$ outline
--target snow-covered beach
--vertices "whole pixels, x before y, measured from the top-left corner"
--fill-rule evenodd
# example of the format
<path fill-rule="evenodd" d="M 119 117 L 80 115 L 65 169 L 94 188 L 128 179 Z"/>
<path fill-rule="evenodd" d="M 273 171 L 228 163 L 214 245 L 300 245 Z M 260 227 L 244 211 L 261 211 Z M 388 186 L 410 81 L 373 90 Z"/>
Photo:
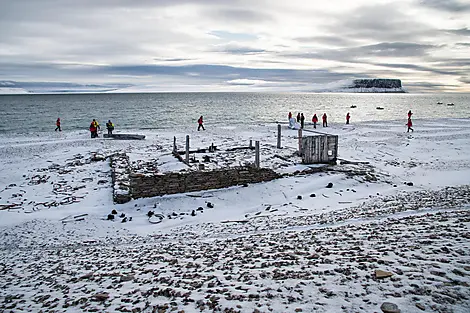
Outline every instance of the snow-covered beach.
<path fill-rule="evenodd" d="M 332 125 L 324 130 L 339 136 L 339 159 L 350 161 L 314 173 L 296 157 L 297 131 L 282 127 L 282 149 L 276 149 L 277 126 L 273 124 L 216 126 L 198 133 L 195 128 L 144 132 L 147 137 L 145 141 L 119 141 L 92 138 L 84 131 L 41 134 L 34 137 L 0 137 L 0 203 L 5 209 L 0 211 L 0 310 L 7 312 L 202 312 L 398 312 L 390 302 L 403 312 L 470 312 L 470 119 L 418 120 L 414 122 L 415 133 L 407 133 L 403 121 L 383 121 Z M 97 161 L 95 155 L 106 156 L 125 151 L 133 162 L 154 161 L 159 171 L 183 171 L 187 167 L 171 155 L 174 135 L 182 150 L 185 136 L 190 135 L 192 148 L 202 148 L 214 143 L 221 153 L 228 148 L 244 146 L 251 140 L 261 140 L 261 166 L 292 175 L 265 183 L 134 200 L 125 204 L 113 204 L 111 171 L 108 159 Z M 236 165 L 254 161 L 254 153 L 225 153 L 217 165 Z M 164 215 L 159 224 L 149 223 L 148 211 Z M 113 209 L 117 212 L 115 220 L 106 220 Z M 290 160 L 276 158 L 275 153 Z"/>

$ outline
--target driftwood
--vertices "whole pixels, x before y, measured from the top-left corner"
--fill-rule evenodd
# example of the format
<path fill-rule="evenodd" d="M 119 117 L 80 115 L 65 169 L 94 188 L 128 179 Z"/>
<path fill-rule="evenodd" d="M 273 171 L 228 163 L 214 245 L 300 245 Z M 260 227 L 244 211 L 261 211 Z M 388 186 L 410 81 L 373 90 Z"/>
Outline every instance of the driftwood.
<path fill-rule="evenodd" d="M 225 151 L 229 151 L 244 150 L 253 150 L 256 148 L 254 147 L 233 147 L 235 148 L 230 148 L 225 150 Z"/>
<path fill-rule="evenodd" d="M 343 159 L 339 159 L 338 157 L 338 160 L 340 160 L 340 164 L 351 164 L 355 165 L 364 164 L 369 164 L 369 162 L 367 161 L 351 161 Z"/>
<path fill-rule="evenodd" d="M 281 159 L 287 162 L 293 163 L 293 161 L 288 159 L 288 158 L 281 156 L 277 154 L 276 154 L 273 156 Z"/>
<path fill-rule="evenodd" d="M 11 208 L 18 207 L 21 205 L 19 204 L 0 204 L 0 210 L 6 210 Z"/>
<path fill-rule="evenodd" d="M 246 220 L 229 220 L 225 221 L 221 221 L 221 223 L 247 223 L 250 221 Z"/>

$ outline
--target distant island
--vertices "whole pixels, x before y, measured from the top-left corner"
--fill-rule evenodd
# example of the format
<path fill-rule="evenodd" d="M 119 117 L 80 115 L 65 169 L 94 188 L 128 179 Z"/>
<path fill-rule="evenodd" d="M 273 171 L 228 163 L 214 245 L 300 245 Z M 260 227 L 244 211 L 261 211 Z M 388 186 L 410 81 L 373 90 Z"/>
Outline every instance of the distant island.
<path fill-rule="evenodd" d="M 407 93 L 402 87 L 401 80 L 397 79 L 354 79 L 351 85 L 344 88 L 340 91 L 347 92 L 370 93 Z"/>

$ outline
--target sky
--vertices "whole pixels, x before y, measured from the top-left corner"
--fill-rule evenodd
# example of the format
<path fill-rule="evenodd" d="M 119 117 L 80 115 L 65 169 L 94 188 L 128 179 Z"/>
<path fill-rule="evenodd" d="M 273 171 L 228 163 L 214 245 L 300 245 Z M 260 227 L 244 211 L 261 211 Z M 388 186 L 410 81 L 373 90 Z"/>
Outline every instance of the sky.
<path fill-rule="evenodd" d="M 307 0 L 139 0 L 0 0 L 0 90 L 53 91 L 121 91 L 126 92 L 149 91 L 284 91 L 307 92 L 334 90 L 358 78 L 386 78 L 401 79 L 403 87 L 411 93 L 446 92 L 470 92 L 470 1 L 458 0 L 331 0 L 327 1 Z"/>

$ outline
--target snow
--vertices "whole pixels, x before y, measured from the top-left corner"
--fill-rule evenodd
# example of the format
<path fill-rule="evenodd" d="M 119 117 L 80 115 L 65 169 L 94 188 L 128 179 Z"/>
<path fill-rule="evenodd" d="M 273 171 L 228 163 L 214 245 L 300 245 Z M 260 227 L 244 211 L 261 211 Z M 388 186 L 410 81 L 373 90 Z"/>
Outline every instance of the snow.
<path fill-rule="evenodd" d="M 303 165 L 295 154 L 298 131 L 282 126 L 282 149 L 276 149 L 277 124 L 237 126 L 226 125 L 199 132 L 192 129 L 182 129 L 143 133 L 147 139 L 140 141 L 122 141 L 100 138 L 91 140 L 86 132 L 41 133 L 33 137 L 2 135 L 0 139 L 0 205 L 18 204 L 0 211 L 0 311 L 82 312 L 86 311 L 133 312 L 210 312 L 379 312 L 383 302 L 395 303 L 402 312 L 421 312 L 420 305 L 428 312 L 470 312 L 470 210 L 470 124 L 468 119 L 416 120 L 412 133 L 407 133 L 403 121 L 388 122 L 380 121 L 346 125 L 334 124 L 320 130 L 339 136 L 339 160 L 357 161 L 357 164 Z M 212 169 L 254 162 L 254 151 L 248 150 L 225 151 L 230 148 L 248 146 L 250 140 L 261 141 L 261 166 L 292 175 L 265 183 L 134 200 L 124 204 L 114 204 L 109 155 L 125 152 L 133 165 L 143 171 L 152 163 L 162 173 L 194 170 L 172 156 L 173 136 L 177 138 L 178 151 L 184 150 L 185 135 L 190 135 L 191 149 L 206 148 L 213 143 L 219 148 L 206 168 Z M 157 225 L 148 221 L 149 210 L 165 216 Z M 374 276 L 377 269 L 393 273 L 392 277 L 379 279 Z M 112 221 L 106 219 L 114 208 L 118 212 Z M 322 168 L 314 174 L 302 172 L 311 168 Z M 274 154 L 289 158 L 290 162 L 277 158 Z"/>

